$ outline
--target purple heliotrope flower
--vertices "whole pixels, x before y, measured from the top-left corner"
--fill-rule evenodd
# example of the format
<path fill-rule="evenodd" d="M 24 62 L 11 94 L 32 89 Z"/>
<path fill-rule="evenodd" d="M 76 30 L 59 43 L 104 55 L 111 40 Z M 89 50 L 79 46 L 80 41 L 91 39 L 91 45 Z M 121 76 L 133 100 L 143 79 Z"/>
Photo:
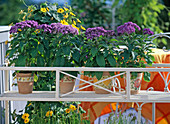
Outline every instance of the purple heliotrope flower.
<path fill-rule="evenodd" d="M 148 28 L 144 28 L 146 29 L 143 29 L 143 34 L 147 34 L 152 35 L 155 33 Z"/>
<path fill-rule="evenodd" d="M 113 36 L 114 35 L 114 31 L 112 30 L 106 30 L 102 27 L 95 27 L 93 28 L 88 28 L 85 33 L 85 34 L 87 38 L 88 39 L 92 39 L 96 37 L 105 36 Z"/>
<path fill-rule="evenodd" d="M 118 27 L 117 26 L 117 30 L 118 34 L 127 34 L 125 33 L 130 34 L 134 32 L 136 31 L 134 30 L 138 29 L 140 32 L 141 29 L 138 25 L 132 22 L 126 22 L 128 23 L 123 23 L 125 24 Z"/>
<path fill-rule="evenodd" d="M 37 22 L 33 20 L 27 20 L 25 21 L 24 21 L 17 23 L 13 26 L 12 26 L 10 30 L 10 34 L 13 33 L 17 33 L 18 29 L 22 30 L 26 28 L 37 28 L 38 26 L 38 22 Z"/>

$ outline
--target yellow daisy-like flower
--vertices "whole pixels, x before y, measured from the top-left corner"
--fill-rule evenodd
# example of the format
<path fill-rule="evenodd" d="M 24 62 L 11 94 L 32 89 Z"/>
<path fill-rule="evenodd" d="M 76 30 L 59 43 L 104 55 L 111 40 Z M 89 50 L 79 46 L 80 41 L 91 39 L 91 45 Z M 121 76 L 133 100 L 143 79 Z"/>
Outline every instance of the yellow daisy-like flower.
<path fill-rule="evenodd" d="M 67 12 L 65 16 L 64 14 L 64 18 L 68 18 L 68 14 Z"/>
<path fill-rule="evenodd" d="M 77 22 L 81 23 L 82 22 L 78 19 L 77 18 Z"/>
<path fill-rule="evenodd" d="M 40 44 L 39 40 L 38 43 L 39 44 Z"/>
<path fill-rule="evenodd" d="M 65 11 L 61 8 L 60 7 L 57 11 L 57 13 L 63 13 Z"/>
<path fill-rule="evenodd" d="M 73 24 L 76 25 L 76 23 L 73 19 Z"/>
<path fill-rule="evenodd" d="M 65 111 L 66 113 L 70 113 L 70 109 L 68 107 Z"/>
<path fill-rule="evenodd" d="M 77 16 L 72 12 L 69 13 L 73 16 Z"/>
<path fill-rule="evenodd" d="M 46 7 L 46 10 L 49 11 L 49 9 L 50 8 Z"/>
<path fill-rule="evenodd" d="M 8 40 L 6 40 L 5 43 L 6 46 L 8 44 Z"/>
<path fill-rule="evenodd" d="M 22 10 L 17 14 L 23 14 L 24 10 Z"/>
<path fill-rule="evenodd" d="M 26 118 L 24 121 L 25 124 L 29 122 L 29 118 Z"/>
<path fill-rule="evenodd" d="M 61 24 L 65 25 L 69 25 L 68 22 L 64 21 L 66 20 L 61 20 Z"/>
<path fill-rule="evenodd" d="M 52 116 L 53 115 L 53 111 L 50 111 L 50 116 Z"/>
<path fill-rule="evenodd" d="M 29 102 L 28 107 L 32 105 L 32 103 L 30 103 Z"/>
<path fill-rule="evenodd" d="M 18 29 L 18 31 L 23 31 L 20 29 Z"/>
<path fill-rule="evenodd" d="M 76 27 L 73 23 L 72 26 L 72 27 L 76 28 L 79 32 L 79 28 L 77 27 Z"/>
<path fill-rule="evenodd" d="M 29 114 L 28 113 L 24 113 L 22 116 L 22 120 L 23 118 L 24 120 L 29 117 Z"/>
<path fill-rule="evenodd" d="M 80 26 L 82 30 L 87 30 L 82 26 Z"/>
<path fill-rule="evenodd" d="M 53 115 L 53 111 L 49 111 L 46 113 L 46 117 L 52 116 Z"/>
<path fill-rule="evenodd" d="M 64 10 L 66 11 L 70 10 L 68 8 L 64 7 Z"/>
<path fill-rule="evenodd" d="M 73 111 L 77 110 L 75 109 L 77 108 L 73 105 L 69 105 L 71 106 L 69 108 Z"/>
<path fill-rule="evenodd" d="M 46 117 L 49 117 L 50 113 L 50 112 L 49 110 L 46 114 Z"/>
<path fill-rule="evenodd" d="M 46 8 L 41 8 L 40 11 L 45 13 L 46 12 L 47 12 Z"/>

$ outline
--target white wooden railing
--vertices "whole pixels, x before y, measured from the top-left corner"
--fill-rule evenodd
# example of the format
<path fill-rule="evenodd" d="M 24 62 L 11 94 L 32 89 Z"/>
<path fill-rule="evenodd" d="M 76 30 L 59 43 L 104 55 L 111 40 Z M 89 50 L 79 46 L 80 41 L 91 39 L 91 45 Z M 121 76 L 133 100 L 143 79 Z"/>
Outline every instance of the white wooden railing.
<path fill-rule="evenodd" d="M 4 93 L 0 95 L 0 100 L 4 100 L 15 101 L 15 100 L 24 101 L 80 101 L 111 102 L 136 102 L 138 106 L 138 116 L 139 122 L 140 124 L 141 111 L 143 104 L 148 103 L 153 103 L 153 107 L 155 107 L 154 103 L 170 103 L 170 93 L 166 89 L 164 92 L 143 90 L 139 94 L 135 95 L 131 95 L 130 92 L 130 73 L 133 72 L 169 72 L 168 77 L 170 73 L 170 68 L 139 68 L 108 68 L 86 67 L 0 67 L 0 70 L 4 70 L 6 72 L 5 91 Z M 34 90 L 32 94 L 28 94 L 26 95 L 20 94 L 16 91 L 11 91 L 8 89 L 9 85 L 8 79 L 8 71 L 16 71 L 14 70 L 29 71 L 56 71 L 56 91 L 35 91 Z M 94 71 L 123 72 L 119 74 L 97 82 L 95 83 L 91 83 L 90 81 L 86 81 L 80 78 L 79 78 L 67 73 L 67 71 Z M 60 73 L 62 73 L 85 83 L 90 84 L 87 86 L 85 86 L 65 94 L 60 94 L 59 89 L 59 85 Z M 126 87 L 127 92 L 120 91 L 118 92 L 109 90 L 104 88 L 97 85 L 96 84 L 106 80 L 112 79 L 126 73 L 127 86 Z M 100 94 L 96 94 L 92 91 L 78 91 L 88 87 L 90 86 L 95 86 L 102 89 L 107 91 L 111 93 L 109 94 L 102 95 Z M 156 64 L 152 66 L 163 66 L 170 67 L 170 64 Z M 165 80 L 166 86 L 169 85 L 170 80 Z M 153 122 L 155 119 L 155 115 L 153 115 Z M 142 102 L 141 106 L 140 104 L 139 106 L 138 102 Z M 153 108 L 154 113 L 155 112 L 155 108 Z"/>

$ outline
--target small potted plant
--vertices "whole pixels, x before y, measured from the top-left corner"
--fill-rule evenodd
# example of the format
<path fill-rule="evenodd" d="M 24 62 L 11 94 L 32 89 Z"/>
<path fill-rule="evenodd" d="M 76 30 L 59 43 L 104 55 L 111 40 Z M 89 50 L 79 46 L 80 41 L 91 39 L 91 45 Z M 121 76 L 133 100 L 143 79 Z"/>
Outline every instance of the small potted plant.
<path fill-rule="evenodd" d="M 82 66 L 89 67 L 116 67 L 117 65 L 116 61 L 117 61 L 116 51 L 114 50 L 115 46 L 114 47 L 115 42 L 111 40 L 112 36 L 114 36 L 114 31 L 112 30 L 105 30 L 104 28 L 100 27 L 96 27 L 94 28 L 88 28 L 85 33 L 85 40 L 82 45 L 81 50 L 81 55 L 80 59 Z M 101 72 L 85 72 L 85 75 L 88 75 L 94 78 L 94 82 L 97 82 L 99 80 L 107 78 L 111 75 L 114 75 L 114 72 L 102 72 L 102 69 Z M 100 86 L 101 86 L 110 90 L 112 85 L 112 84 L 111 80 L 109 80 L 96 84 Z M 107 94 L 111 92 L 109 92 L 99 88 L 95 87 L 95 93 L 103 94 Z"/>
<path fill-rule="evenodd" d="M 149 29 L 144 29 L 142 33 L 141 30 L 141 29 L 137 24 L 130 22 L 128 22 L 118 27 L 117 28 L 117 32 L 118 34 L 117 39 L 118 39 L 116 43 L 118 44 L 116 46 L 120 49 L 118 59 L 119 67 L 127 67 L 144 68 L 145 66 L 145 64 L 152 65 L 154 58 L 150 53 L 152 53 L 151 49 L 153 46 L 154 45 L 150 42 L 148 42 L 152 40 L 147 38 L 147 36 L 155 34 Z M 139 93 L 140 86 L 142 79 L 143 76 L 144 80 L 149 81 L 150 79 L 150 73 L 148 72 L 141 73 L 133 72 L 131 74 L 131 94 L 135 94 Z M 120 46 L 124 46 L 125 47 L 121 49 Z"/>

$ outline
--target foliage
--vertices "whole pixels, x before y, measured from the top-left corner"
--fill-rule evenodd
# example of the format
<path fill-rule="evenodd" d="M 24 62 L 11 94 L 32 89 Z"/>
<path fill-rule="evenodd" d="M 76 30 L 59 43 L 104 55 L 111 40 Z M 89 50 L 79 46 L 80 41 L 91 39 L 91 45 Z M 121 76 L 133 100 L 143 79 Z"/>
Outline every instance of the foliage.
<path fill-rule="evenodd" d="M 153 46 L 152 42 L 149 42 L 151 39 L 146 38 L 153 33 L 150 29 L 144 29 L 142 34 L 140 27 L 134 23 L 130 22 L 129 22 L 122 25 L 117 28 L 118 35 L 117 38 L 118 39 L 116 43 L 117 43 L 117 47 L 120 49 L 119 45 L 120 46 L 122 45 L 126 48 L 122 48 L 122 49 L 119 53 L 118 63 L 120 64 L 120 67 L 136 67 L 140 68 L 145 67 L 145 61 L 147 65 L 152 65 L 154 58 L 150 53 L 152 53 L 151 49 Z M 151 80 L 150 79 L 150 74 L 147 72 L 145 72 L 144 75 L 144 79 L 147 81 Z M 135 73 L 134 75 L 136 75 Z"/>
<path fill-rule="evenodd" d="M 71 5 L 73 7 L 74 11 L 76 11 L 78 14 L 80 19 L 83 20 L 84 23 L 86 27 L 99 27 L 99 26 L 103 27 L 107 29 L 111 28 L 112 18 L 112 11 L 106 3 L 106 0 L 72 0 Z"/>
<path fill-rule="evenodd" d="M 89 124 L 89 120 L 85 120 L 82 118 L 82 114 L 86 112 L 79 106 L 79 102 L 41 102 L 28 102 L 25 108 L 25 111 L 21 110 L 20 113 L 21 114 L 16 114 L 16 109 L 12 114 L 12 118 L 14 122 L 11 124 L 17 124 L 15 123 L 23 124 L 27 121 L 30 124 L 35 124 L 39 123 L 39 124 L 43 123 L 56 124 L 76 124 L 80 123 L 85 124 Z M 24 111 L 24 115 L 23 113 Z"/>
<path fill-rule="evenodd" d="M 112 36 L 114 35 L 114 31 L 112 30 L 105 30 L 104 28 L 100 27 L 97 27 L 93 28 L 88 28 L 85 33 L 84 36 L 85 37 L 84 41 L 82 45 L 80 55 L 81 53 L 80 59 L 81 65 L 87 67 L 116 67 L 116 58 L 117 60 L 116 52 L 114 49 L 114 41 L 111 40 Z M 88 74 L 92 76 L 92 77 L 95 76 L 98 78 L 96 79 L 101 79 L 103 72 L 85 72 L 85 75 Z"/>
<path fill-rule="evenodd" d="M 23 8 L 22 6 L 22 2 L 19 1 L 21 0 L 14 0 L 16 1 L 12 0 L 4 0 L 0 1 L 0 25 L 8 25 L 13 22 L 14 23 L 16 23 L 18 20 L 19 15 L 18 17 L 18 15 L 19 11 Z"/>
<path fill-rule="evenodd" d="M 170 25 L 169 20 L 169 19 L 167 21 L 163 21 L 160 16 L 160 12 L 161 14 L 162 10 L 165 10 L 167 14 L 168 12 L 169 14 L 169 10 L 162 4 L 157 0 L 126 0 L 124 3 L 117 7 L 116 14 L 116 24 L 119 25 L 126 22 L 130 21 L 134 22 L 142 27 L 142 28 L 147 27 L 145 28 L 149 28 L 152 30 L 156 33 L 160 33 L 164 31 L 168 31 L 168 26 Z M 155 41 L 155 43 L 161 42 L 160 41 L 160 40 Z M 163 42 L 166 44 L 166 41 L 165 38 Z M 168 19 L 170 17 L 167 15 Z M 117 2 L 117 3 L 118 4 L 120 2 Z M 119 1 L 120 0 L 115 0 L 118 1 Z"/>

